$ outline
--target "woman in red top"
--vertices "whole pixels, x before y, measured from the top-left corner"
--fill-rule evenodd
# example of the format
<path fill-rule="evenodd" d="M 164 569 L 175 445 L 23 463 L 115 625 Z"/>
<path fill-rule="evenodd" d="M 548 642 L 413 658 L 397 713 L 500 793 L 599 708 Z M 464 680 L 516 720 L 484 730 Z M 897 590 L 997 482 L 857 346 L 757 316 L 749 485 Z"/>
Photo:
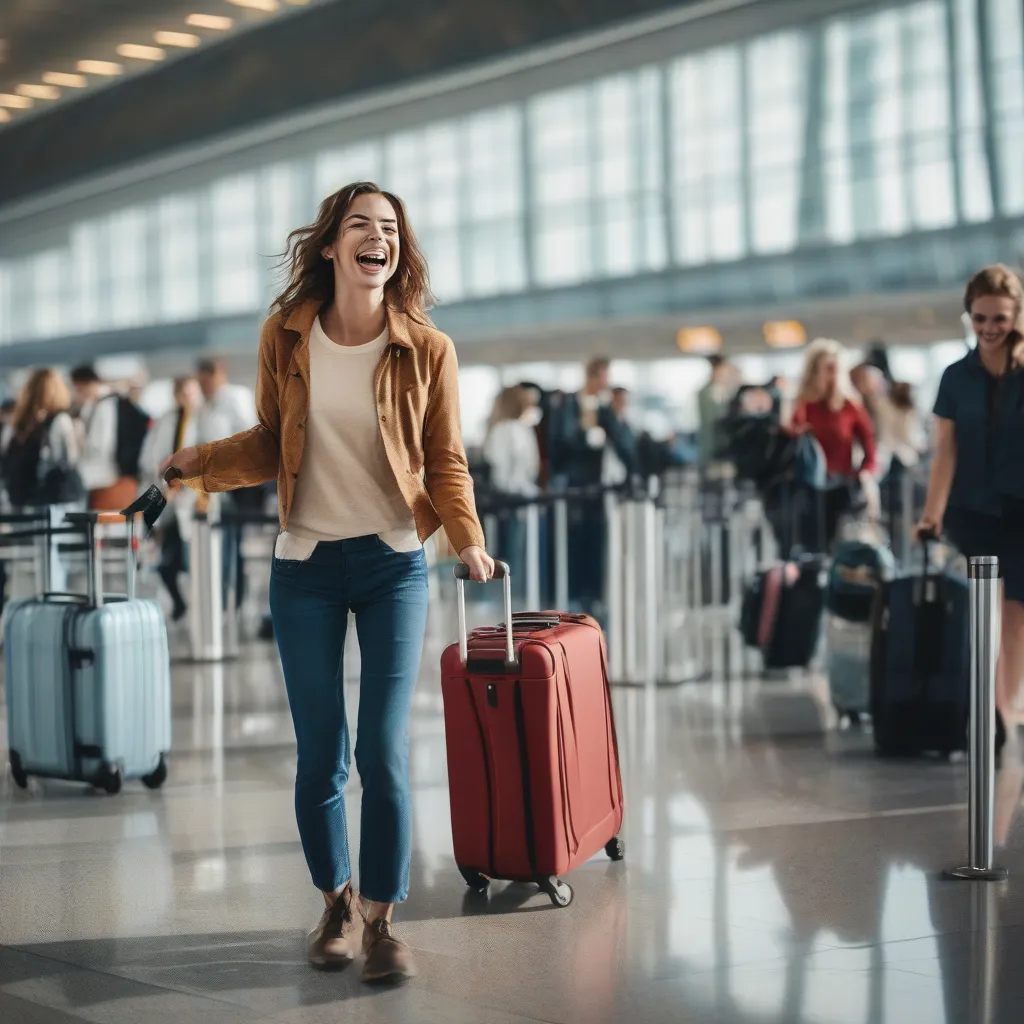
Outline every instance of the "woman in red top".
<path fill-rule="evenodd" d="M 871 420 L 865 408 L 851 397 L 853 390 L 842 364 L 843 348 L 837 341 L 819 339 L 808 347 L 800 387 L 791 422 L 792 431 L 798 433 L 810 432 L 824 452 L 830 486 L 826 493 L 826 534 L 828 547 L 834 538 L 840 517 L 850 509 L 857 485 L 871 508 L 876 504 L 877 488 L 874 478 L 876 467 L 876 444 Z M 857 459 L 856 447 L 861 453 Z"/>

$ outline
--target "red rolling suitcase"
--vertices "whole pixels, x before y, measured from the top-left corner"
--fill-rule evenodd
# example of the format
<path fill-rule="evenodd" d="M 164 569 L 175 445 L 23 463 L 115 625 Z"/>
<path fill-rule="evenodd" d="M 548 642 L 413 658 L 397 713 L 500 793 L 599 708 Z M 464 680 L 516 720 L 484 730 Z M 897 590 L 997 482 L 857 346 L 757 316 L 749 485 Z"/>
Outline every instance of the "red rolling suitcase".
<path fill-rule="evenodd" d="M 624 843 L 618 836 L 623 816 L 623 798 L 603 633 L 590 616 L 542 612 L 512 615 L 508 566 L 497 562 L 495 576 L 504 580 L 505 623 L 500 627 L 485 627 L 466 636 L 464 581 L 468 575 L 465 565 L 455 566 L 459 602 L 459 642 L 448 647 L 442 657 L 442 680 L 455 860 L 469 887 L 484 893 L 491 878 L 536 882 L 557 907 L 570 904 L 573 888 L 558 878 L 603 849 L 613 861 L 624 858 Z"/>

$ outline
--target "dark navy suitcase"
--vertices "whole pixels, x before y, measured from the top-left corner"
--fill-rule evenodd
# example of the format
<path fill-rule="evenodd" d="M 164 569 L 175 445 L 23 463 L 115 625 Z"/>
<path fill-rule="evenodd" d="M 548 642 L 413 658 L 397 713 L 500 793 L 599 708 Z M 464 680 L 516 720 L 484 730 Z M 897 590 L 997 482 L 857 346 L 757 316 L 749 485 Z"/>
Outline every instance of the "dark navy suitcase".
<path fill-rule="evenodd" d="M 900 578 L 886 583 L 876 609 L 871 654 L 871 707 L 876 751 L 882 756 L 908 756 L 930 752 L 946 755 L 966 749 L 970 690 L 969 594 L 967 579 L 950 573 L 930 571 L 926 553 L 924 573 Z"/>
<path fill-rule="evenodd" d="M 9 604 L 4 621 L 6 690 L 9 756 L 14 782 L 24 788 L 30 775 L 91 783 L 114 794 L 125 779 L 141 779 L 149 788 L 158 788 L 167 778 L 166 758 L 171 747 L 171 712 L 169 650 L 163 614 L 157 602 L 135 599 L 133 537 L 129 541 L 129 595 L 103 596 L 94 538 L 96 524 L 110 518 L 99 513 L 75 513 L 68 516 L 85 527 L 88 535 L 90 594 L 50 594 Z"/>

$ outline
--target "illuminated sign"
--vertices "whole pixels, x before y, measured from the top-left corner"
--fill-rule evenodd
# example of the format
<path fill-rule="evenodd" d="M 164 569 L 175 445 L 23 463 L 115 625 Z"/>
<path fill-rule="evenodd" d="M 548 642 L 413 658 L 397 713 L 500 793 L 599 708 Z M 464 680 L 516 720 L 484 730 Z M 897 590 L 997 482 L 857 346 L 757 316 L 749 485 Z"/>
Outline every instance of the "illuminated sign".
<path fill-rule="evenodd" d="M 764 339 L 767 345 L 774 348 L 793 348 L 802 346 L 806 341 L 806 331 L 803 325 L 797 321 L 771 321 L 764 323 L 762 330 Z"/>
<path fill-rule="evenodd" d="M 706 326 L 698 327 L 682 327 L 677 333 L 677 346 L 683 353 L 699 355 L 710 355 L 721 351 L 722 339 L 720 332 L 713 327 Z"/>

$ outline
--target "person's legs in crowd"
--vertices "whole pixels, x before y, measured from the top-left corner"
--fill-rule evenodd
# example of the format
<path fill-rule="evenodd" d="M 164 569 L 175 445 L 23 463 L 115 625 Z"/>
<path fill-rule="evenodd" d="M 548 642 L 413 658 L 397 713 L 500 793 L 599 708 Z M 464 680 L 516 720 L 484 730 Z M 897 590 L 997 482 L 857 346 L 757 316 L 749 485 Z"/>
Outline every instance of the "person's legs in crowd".
<path fill-rule="evenodd" d="M 174 621 L 178 621 L 186 614 L 187 606 L 179 586 L 179 575 L 185 570 L 184 545 L 177 519 L 173 513 L 168 516 L 161 543 L 161 557 L 157 571 L 173 603 L 172 616 Z"/>
<path fill-rule="evenodd" d="M 408 736 L 412 697 L 420 665 L 427 618 L 428 579 L 425 555 L 421 547 L 412 552 L 395 552 L 375 537 L 359 539 L 372 547 L 354 547 L 345 567 L 352 582 L 352 602 L 362 657 L 359 716 L 355 757 L 363 788 L 359 861 L 360 887 L 366 919 L 363 946 L 366 957 L 362 978 L 371 983 L 411 977 L 416 972 L 410 949 L 396 935 L 390 921 L 393 905 L 407 899 L 412 842 Z"/>
<path fill-rule="evenodd" d="M 354 960 L 360 936 L 353 894 L 343 790 L 349 774 L 349 740 L 342 683 L 342 661 L 347 627 L 348 603 L 345 587 L 343 542 L 319 544 L 306 562 L 273 560 L 270 600 L 298 752 L 295 792 L 295 810 L 300 839 L 313 884 L 322 891 L 327 909 L 307 940 L 307 959 L 318 968 L 342 967 Z"/>

